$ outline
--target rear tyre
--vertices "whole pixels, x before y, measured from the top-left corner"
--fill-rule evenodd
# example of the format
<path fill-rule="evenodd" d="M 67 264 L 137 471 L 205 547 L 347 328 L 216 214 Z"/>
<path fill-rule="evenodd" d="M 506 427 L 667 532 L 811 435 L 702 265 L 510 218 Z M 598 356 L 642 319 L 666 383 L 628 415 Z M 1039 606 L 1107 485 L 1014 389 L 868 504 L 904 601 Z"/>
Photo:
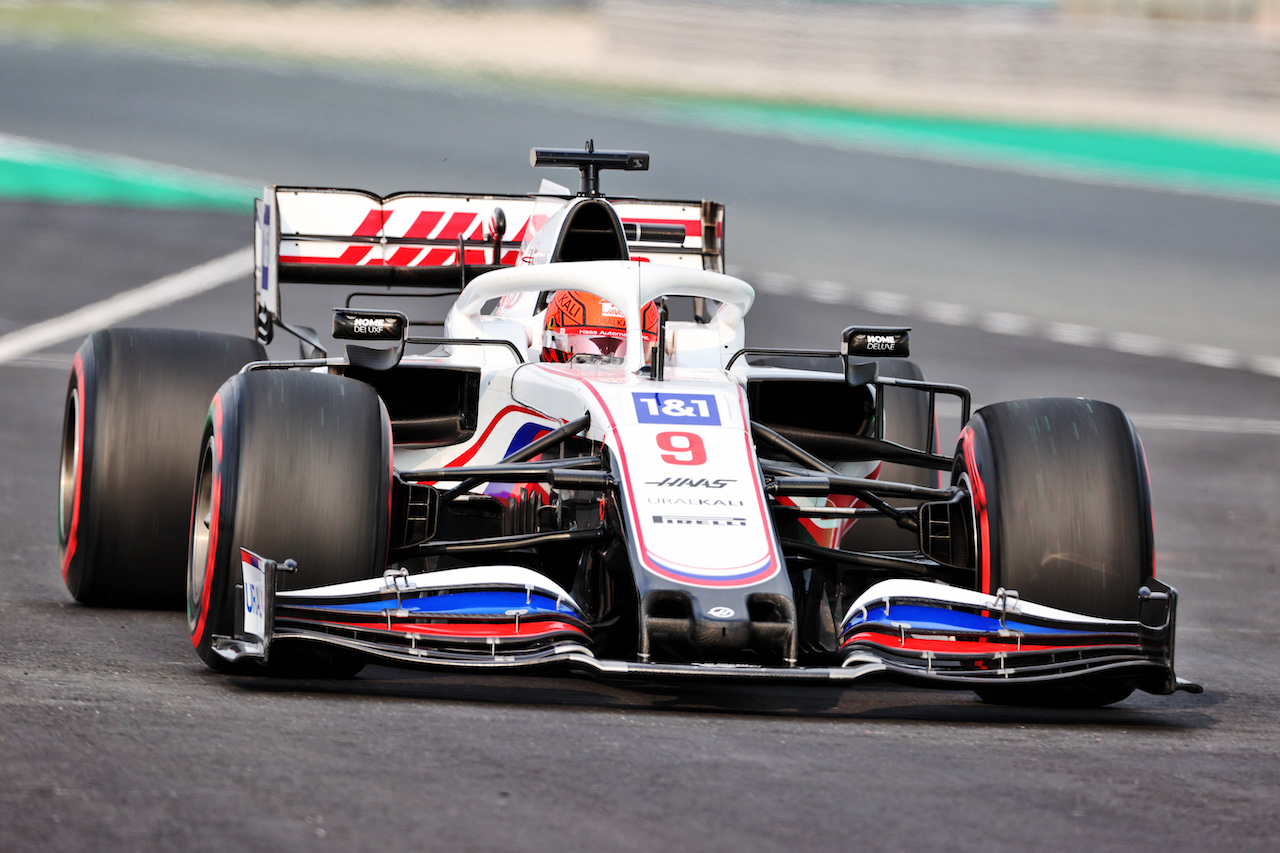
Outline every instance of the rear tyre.
<path fill-rule="evenodd" d="M 94 605 L 181 608 L 194 463 L 209 400 L 222 382 L 248 362 L 266 358 L 262 346 L 255 341 L 223 334 L 161 329 L 110 329 L 92 333 L 75 355 L 66 395 L 60 466 L 58 530 L 63 580 L 77 602 Z"/>
<path fill-rule="evenodd" d="M 385 408 L 371 386 L 345 377 L 271 370 L 234 376 L 215 393 L 206 423 L 191 519 L 187 579 L 187 611 L 192 643 L 199 657 L 214 670 L 295 676 L 349 676 L 360 670 L 362 662 L 324 647 L 282 642 L 271 645 L 269 667 L 229 663 L 213 649 L 214 638 L 235 635 L 241 607 L 235 589 L 241 578 L 241 547 L 273 561 L 297 560 L 298 572 L 277 576 L 277 589 L 306 588 L 379 577 L 386 564 L 390 510 L 392 450 L 390 423 Z"/>
<path fill-rule="evenodd" d="M 1154 544 L 1149 484 L 1143 448 L 1130 421 L 1118 407 L 1097 401 L 1049 398 L 992 404 L 976 413 L 962 432 L 952 481 L 965 486 L 973 497 L 979 586 L 982 591 L 1017 590 L 1020 599 L 1101 618 L 1136 620 L 1139 614 L 1138 590 L 1154 576 Z M 1066 707 L 1098 707 L 1120 701 L 1134 690 L 1130 681 L 1048 688 L 1036 691 L 977 691 L 988 702 Z"/>

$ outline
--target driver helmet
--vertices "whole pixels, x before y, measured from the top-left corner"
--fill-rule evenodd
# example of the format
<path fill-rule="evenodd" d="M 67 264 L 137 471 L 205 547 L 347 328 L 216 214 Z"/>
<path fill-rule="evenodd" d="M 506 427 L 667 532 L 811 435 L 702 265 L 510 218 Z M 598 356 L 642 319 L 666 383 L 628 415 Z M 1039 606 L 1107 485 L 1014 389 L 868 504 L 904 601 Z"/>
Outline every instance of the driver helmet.
<path fill-rule="evenodd" d="M 611 303 L 590 293 L 579 291 L 558 291 L 549 303 L 544 326 L 543 361 L 564 363 L 582 355 L 582 360 L 620 362 L 626 353 L 626 322 L 622 311 Z M 646 361 L 657 340 L 658 330 L 658 312 L 653 302 L 648 302 L 642 308 L 643 336 Z"/>

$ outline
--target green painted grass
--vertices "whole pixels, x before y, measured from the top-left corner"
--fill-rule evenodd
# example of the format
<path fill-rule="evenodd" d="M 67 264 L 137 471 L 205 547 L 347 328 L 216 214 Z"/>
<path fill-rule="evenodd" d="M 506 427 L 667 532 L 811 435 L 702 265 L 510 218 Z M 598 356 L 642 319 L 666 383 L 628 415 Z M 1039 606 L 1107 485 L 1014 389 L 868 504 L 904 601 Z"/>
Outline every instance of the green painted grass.
<path fill-rule="evenodd" d="M 1059 175 L 1122 182 L 1280 202 L 1280 151 L 1244 144 L 1234 144 L 1148 132 L 1026 124 L 876 113 L 818 106 L 725 101 L 708 99 L 660 97 L 647 99 L 648 108 L 668 120 L 858 148 L 979 163 Z"/>
<path fill-rule="evenodd" d="M 126 158 L 95 154 L 0 135 L 0 198 L 60 203 L 135 207 L 210 210 L 243 213 L 250 212 L 258 189 L 215 176 Z"/>

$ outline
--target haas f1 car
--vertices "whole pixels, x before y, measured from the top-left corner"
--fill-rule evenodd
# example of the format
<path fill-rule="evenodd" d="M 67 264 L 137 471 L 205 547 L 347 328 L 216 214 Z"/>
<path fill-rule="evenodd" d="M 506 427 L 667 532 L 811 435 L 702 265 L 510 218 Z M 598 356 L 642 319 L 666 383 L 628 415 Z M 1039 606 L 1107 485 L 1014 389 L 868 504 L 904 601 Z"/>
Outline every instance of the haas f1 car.
<path fill-rule="evenodd" d="M 1084 707 L 1115 703 L 1137 689 L 1160 695 L 1195 687 L 1173 673 L 1176 591 L 1155 578 L 1151 502 L 1143 449 L 1132 423 L 1115 405 L 1076 398 L 1001 402 L 972 413 L 965 387 L 926 381 L 909 356 L 909 329 L 852 325 L 827 350 L 748 347 L 743 323 L 755 297 L 748 283 L 724 273 L 724 208 L 715 202 L 609 199 L 599 191 L 603 169 L 647 170 L 647 153 L 534 150 L 533 165 L 578 168 L 579 192 L 548 182 L 533 196 L 394 193 L 269 186 L 255 208 L 254 338 L 149 328 L 95 332 L 76 353 L 66 396 L 59 496 L 62 576 L 77 601 L 115 606 L 185 606 L 193 650 L 218 672 L 350 676 L 367 662 L 426 668 L 557 669 L 613 678 L 853 682 L 873 677 L 976 692 L 987 701 Z M 328 338 L 284 318 L 281 290 L 316 296 L 343 285 Z M 939 452 L 938 398 L 962 414 L 955 454 Z M 298 359 L 268 359 L 265 348 L 281 331 L 299 339 Z M 432 296 L 454 299 L 441 323 L 390 305 L 435 306 Z"/>

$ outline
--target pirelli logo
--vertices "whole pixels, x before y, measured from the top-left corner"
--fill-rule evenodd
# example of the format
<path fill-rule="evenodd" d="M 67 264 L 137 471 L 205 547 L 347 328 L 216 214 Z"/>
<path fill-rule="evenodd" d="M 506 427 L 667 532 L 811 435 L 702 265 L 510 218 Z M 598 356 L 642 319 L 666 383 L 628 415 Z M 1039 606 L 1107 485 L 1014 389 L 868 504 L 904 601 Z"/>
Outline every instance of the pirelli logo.
<path fill-rule="evenodd" d="M 670 524 L 680 526 L 725 527 L 744 527 L 748 524 L 746 518 L 728 517 L 674 516 L 670 515 L 653 515 L 653 521 L 657 524 Z"/>

